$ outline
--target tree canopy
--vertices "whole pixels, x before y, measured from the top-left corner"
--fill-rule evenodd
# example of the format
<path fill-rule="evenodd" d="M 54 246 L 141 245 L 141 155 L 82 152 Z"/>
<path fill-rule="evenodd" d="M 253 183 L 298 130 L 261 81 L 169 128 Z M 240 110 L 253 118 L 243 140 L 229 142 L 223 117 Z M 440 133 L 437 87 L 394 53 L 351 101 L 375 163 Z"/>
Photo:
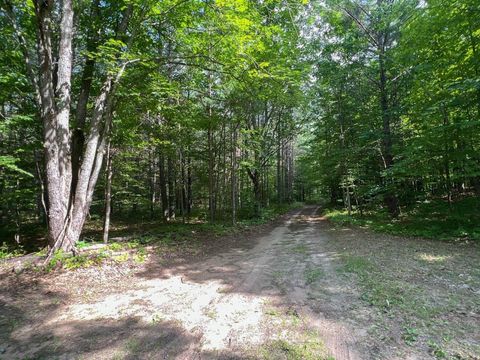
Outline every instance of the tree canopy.
<path fill-rule="evenodd" d="M 476 0 L 331 0 L 324 1 L 274 0 L 252 2 L 247 0 L 89 1 L 1 0 L 0 17 L 0 225 L 7 241 L 28 242 L 32 233 L 45 234 L 52 255 L 57 250 L 74 251 L 86 222 L 96 218 L 105 219 L 104 238 L 108 239 L 109 219 L 157 219 L 165 222 L 193 217 L 212 222 L 236 222 L 240 219 L 259 218 L 271 205 L 301 201 L 322 201 L 342 206 L 350 212 L 386 211 L 392 219 L 420 201 L 440 200 L 451 204 L 465 198 L 477 199 L 480 194 L 480 4 Z"/>

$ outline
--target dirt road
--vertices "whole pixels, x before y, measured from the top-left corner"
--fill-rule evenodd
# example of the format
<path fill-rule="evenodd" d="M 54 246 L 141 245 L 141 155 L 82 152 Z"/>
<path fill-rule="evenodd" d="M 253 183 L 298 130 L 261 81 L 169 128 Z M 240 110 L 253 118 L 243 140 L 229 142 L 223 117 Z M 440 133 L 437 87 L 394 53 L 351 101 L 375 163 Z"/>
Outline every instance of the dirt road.
<path fill-rule="evenodd" d="M 332 235 L 314 207 L 307 207 L 286 218 L 284 223 L 247 244 L 241 242 L 225 251 L 210 255 L 200 261 L 182 261 L 167 266 L 154 254 L 142 267 L 132 269 L 117 267 L 83 269 L 59 274 L 53 279 L 29 281 L 3 284 L 8 290 L 0 294 L 0 359 L 78 359 L 248 359 L 252 358 L 281 359 L 408 359 L 425 358 L 414 351 L 406 353 L 396 345 L 387 345 L 367 331 L 378 319 L 378 312 L 362 300 L 354 279 L 338 270 L 339 252 L 328 243 Z"/>

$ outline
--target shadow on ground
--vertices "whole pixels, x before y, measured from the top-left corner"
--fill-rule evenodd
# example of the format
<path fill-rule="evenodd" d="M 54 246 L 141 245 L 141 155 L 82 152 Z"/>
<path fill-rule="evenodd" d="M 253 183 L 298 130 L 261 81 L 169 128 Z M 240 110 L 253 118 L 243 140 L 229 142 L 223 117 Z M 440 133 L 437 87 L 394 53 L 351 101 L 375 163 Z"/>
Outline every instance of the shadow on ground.
<path fill-rule="evenodd" d="M 175 321 L 152 320 L 149 324 L 139 318 L 129 316 L 118 319 L 99 318 L 94 320 L 67 320 L 52 323 L 51 321 L 65 310 L 71 296 L 64 292 L 52 292 L 37 281 L 26 283 L 17 277 L 16 283 L 2 289 L 0 301 L 0 360 L 19 359 L 163 359 L 203 359 L 208 358 L 243 359 L 240 355 L 235 355 L 234 351 L 221 353 L 200 351 L 199 345 L 202 334 L 195 329 L 188 331 Z M 31 304 L 27 308 L 17 304 Z"/>
<path fill-rule="evenodd" d="M 146 263 L 123 275 L 115 269 L 86 269 L 43 276 L 10 275 L 0 280 L 0 359 L 245 359 L 258 357 L 245 351 L 243 338 L 260 336 L 259 322 L 266 305 L 274 318 L 270 331 L 280 331 L 275 324 L 302 322 L 302 306 L 309 304 L 311 317 L 321 314 L 323 323 L 331 326 L 335 347 L 352 327 L 364 331 L 350 334 L 368 348 L 368 355 L 382 357 L 390 351 L 405 351 L 389 358 L 406 358 L 408 352 L 416 351 L 417 358 L 431 359 L 426 329 L 415 346 L 406 346 L 402 336 L 403 326 L 419 320 L 418 315 L 408 312 L 411 304 L 443 306 L 438 313 L 426 314 L 422 321 L 431 321 L 439 331 L 445 330 L 435 322 L 447 322 L 464 340 L 472 343 L 478 340 L 478 336 L 467 334 L 471 324 L 478 319 L 478 299 L 471 294 L 480 293 L 478 265 L 479 246 L 468 246 L 373 234 L 361 229 L 330 226 L 326 220 L 313 212 L 316 208 L 306 207 L 287 225 L 264 227 L 259 231 L 227 236 L 212 242 L 207 252 L 198 256 L 179 256 L 172 259 L 162 258 L 161 254 L 152 254 Z M 375 308 L 375 298 L 365 301 L 361 299 L 377 283 L 386 285 L 377 291 L 381 304 L 402 284 L 402 303 L 395 309 Z M 362 271 L 368 272 L 371 267 L 382 275 L 376 283 L 368 283 L 358 292 L 358 284 L 362 283 Z M 226 345 L 220 350 L 204 350 L 209 339 Z M 256 342 L 261 349 L 267 347 L 271 338 Z M 382 325 L 382 334 L 375 333 L 378 323 Z M 278 306 L 287 310 L 275 315 Z M 288 358 L 288 353 L 282 353 L 277 359 Z"/>
<path fill-rule="evenodd" d="M 229 299 L 232 305 L 242 302 L 246 310 L 250 305 L 251 296 L 255 297 L 265 295 L 263 288 L 238 288 L 255 265 L 262 273 L 264 264 L 256 265 L 257 256 L 248 252 L 257 245 L 260 237 L 268 234 L 274 225 L 260 227 L 256 232 L 248 231 L 237 236 L 233 235 L 225 236 L 217 246 L 210 246 L 209 253 L 197 258 L 177 258 L 167 264 L 158 256 L 153 255 L 142 267 L 123 279 L 118 277 L 111 279 L 106 275 L 109 287 L 107 291 L 100 292 L 92 299 L 89 294 L 90 287 L 98 286 L 95 278 L 82 275 L 83 269 L 69 273 L 63 272 L 47 274 L 11 274 L 0 280 L 0 359 L 116 359 L 173 359 L 219 358 L 224 359 L 245 359 L 244 349 L 240 350 L 235 340 L 224 349 L 206 351 L 202 349 L 203 330 L 195 327 L 187 329 L 181 321 L 156 317 L 156 311 L 168 312 L 169 299 L 165 297 L 160 284 L 181 277 L 178 283 L 173 284 L 173 290 L 184 283 L 204 288 L 206 284 L 217 284 L 219 288 L 206 288 L 204 296 L 221 288 L 221 295 L 248 293 L 250 298 Z M 113 317 L 91 312 L 99 309 L 116 313 Z M 206 312 L 200 320 L 212 320 L 214 308 L 210 313 Z M 122 306 L 109 304 L 123 297 L 126 301 Z M 149 307 L 137 316 L 136 310 L 143 307 Z M 70 317 L 72 309 L 84 309 Z M 101 267 L 94 276 L 103 277 Z M 200 294 L 194 292 L 192 302 L 198 299 Z M 154 284 L 151 292 L 145 295 L 150 284 Z M 115 282 L 125 282 L 122 287 Z M 137 300 L 136 295 L 145 297 Z M 68 286 L 61 288 L 68 281 Z"/>

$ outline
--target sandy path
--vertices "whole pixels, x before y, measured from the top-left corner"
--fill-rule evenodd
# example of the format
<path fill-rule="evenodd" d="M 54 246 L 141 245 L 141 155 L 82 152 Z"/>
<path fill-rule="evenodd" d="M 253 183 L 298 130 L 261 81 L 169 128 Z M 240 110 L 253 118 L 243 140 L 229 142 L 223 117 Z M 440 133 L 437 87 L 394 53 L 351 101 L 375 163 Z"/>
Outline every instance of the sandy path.
<path fill-rule="evenodd" d="M 253 248 L 237 247 L 192 264 L 183 264 L 166 269 L 155 263 L 147 264 L 144 270 L 128 276 L 123 280 L 130 284 L 124 290 L 81 300 L 82 293 L 44 318 L 34 318 L 30 323 L 15 327 L 10 336 L 12 343 L 0 349 L 5 359 L 26 357 L 41 358 L 78 358 L 101 359 L 120 358 L 187 359 L 242 358 L 261 357 L 259 349 L 269 349 L 265 345 L 281 339 L 293 343 L 306 343 L 306 338 L 325 344 L 325 352 L 339 360 L 368 358 L 364 348 L 366 333 L 362 324 L 369 321 L 370 313 L 358 303 L 358 295 L 333 268 L 331 263 L 336 254 L 326 252 L 322 244 L 328 236 L 317 216 L 315 207 L 305 207 L 265 236 L 261 237 Z M 4 299 L 5 304 L 16 300 Z M 87 278 L 84 289 L 89 287 Z"/>

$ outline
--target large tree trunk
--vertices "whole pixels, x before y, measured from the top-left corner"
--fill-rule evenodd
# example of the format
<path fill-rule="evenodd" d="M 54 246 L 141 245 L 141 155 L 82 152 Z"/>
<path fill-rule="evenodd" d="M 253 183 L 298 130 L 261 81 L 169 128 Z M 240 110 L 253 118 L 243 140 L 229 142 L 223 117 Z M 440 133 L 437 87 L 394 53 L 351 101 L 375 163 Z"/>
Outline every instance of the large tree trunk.
<path fill-rule="evenodd" d="M 72 1 L 68 0 L 63 1 L 60 29 L 60 38 L 56 94 L 54 89 L 53 64 L 51 37 L 51 14 L 53 10 L 53 1 L 38 1 L 34 3 L 37 22 L 37 40 L 39 63 L 39 87 L 41 106 L 40 114 L 43 122 L 44 134 L 45 167 L 48 204 L 48 238 L 50 247 L 54 247 L 58 240 L 62 238 L 66 228 L 66 222 L 70 199 L 70 183 L 71 179 L 70 154 L 70 140 L 69 121 L 71 81 L 73 16 Z M 58 103 L 55 102 L 57 94 Z"/>
<path fill-rule="evenodd" d="M 70 131 L 71 80 L 73 57 L 72 43 L 73 39 L 73 0 L 65 0 L 61 1 L 58 54 L 53 55 L 51 27 L 52 15 L 55 11 L 53 0 L 34 0 L 37 34 L 37 47 L 39 63 L 39 75 L 37 80 L 33 72 L 29 70 L 32 84 L 38 91 L 39 112 L 43 123 L 44 133 L 46 200 L 48 219 L 49 259 L 57 249 L 75 252 L 75 244 L 79 237 L 89 210 L 94 190 L 101 168 L 112 117 L 112 99 L 115 87 L 123 73 L 127 64 L 133 61 L 123 63 L 116 74 L 110 73 L 106 78 L 94 104 L 88 135 L 84 145 L 82 128 L 86 115 L 86 109 L 93 72 L 93 64 L 87 61 L 84 70 L 80 96 L 77 106 L 77 129 L 73 140 Z M 117 35 L 125 33 L 128 22 L 132 13 L 133 6 L 128 6 L 119 25 Z M 89 40 L 89 49 L 95 46 L 97 34 L 90 34 L 94 38 Z M 32 68 L 27 50 L 24 55 L 28 70 Z M 99 2 L 95 1 L 92 5 L 92 14 L 96 13 Z"/>

